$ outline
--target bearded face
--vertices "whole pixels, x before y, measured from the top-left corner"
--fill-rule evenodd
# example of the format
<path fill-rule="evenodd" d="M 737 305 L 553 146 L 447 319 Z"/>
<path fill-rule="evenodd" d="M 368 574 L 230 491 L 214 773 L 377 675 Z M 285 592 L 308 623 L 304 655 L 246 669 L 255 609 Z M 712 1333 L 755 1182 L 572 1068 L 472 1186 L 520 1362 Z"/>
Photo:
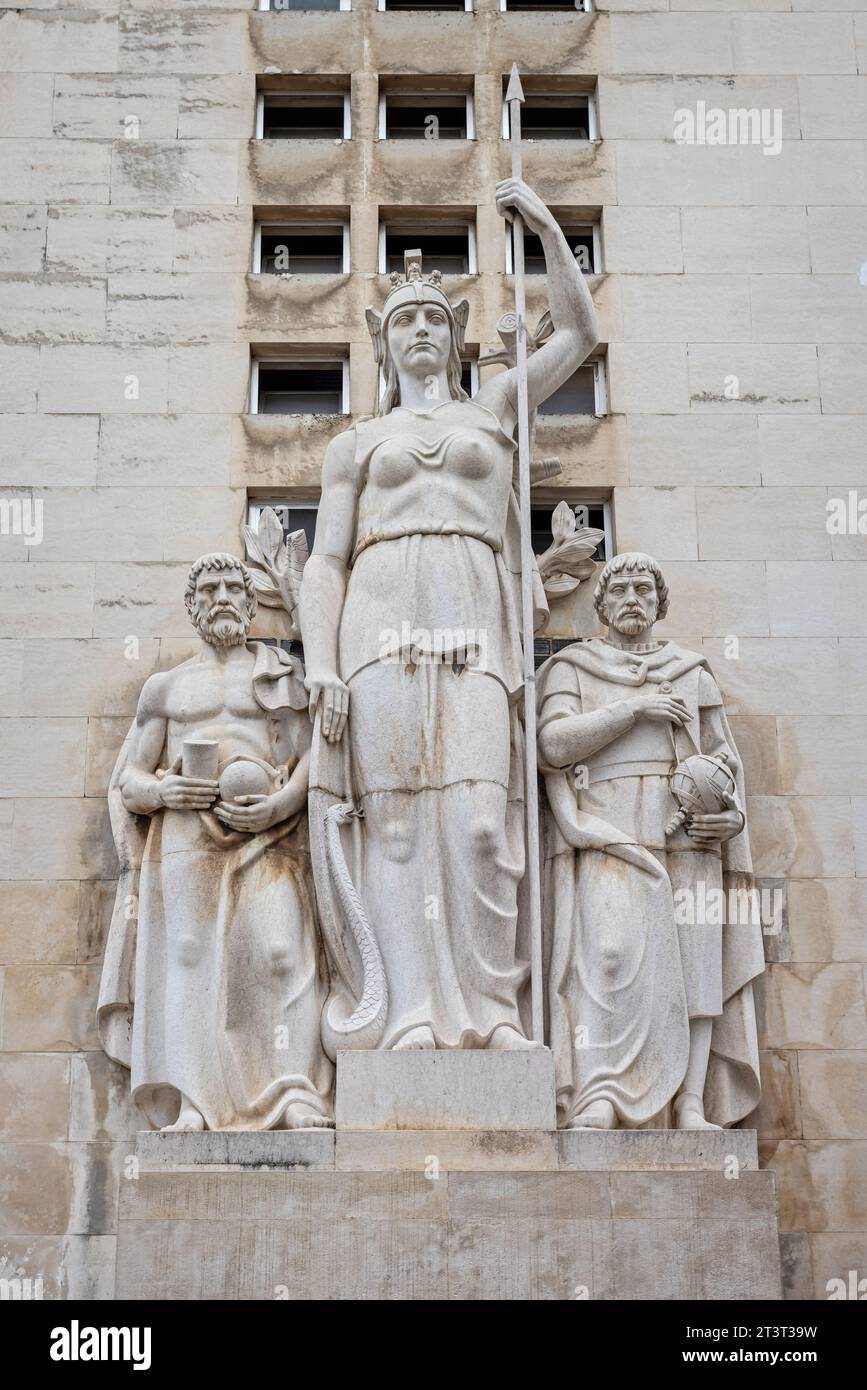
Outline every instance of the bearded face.
<path fill-rule="evenodd" d="M 234 567 L 213 571 L 205 569 L 198 575 L 191 615 L 194 625 L 202 638 L 215 647 L 228 647 L 244 644 L 251 622 L 244 578 L 240 570 Z"/>
<path fill-rule="evenodd" d="M 607 586 L 604 603 L 605 616 L 609 627 L 622 635 L 636 637 L 652 627 L 656 619 L 658 610 L 658 597 L 654 575 L 644 570 L 638 570 L 631 573 L 625 571 L 612 575 Z"/>

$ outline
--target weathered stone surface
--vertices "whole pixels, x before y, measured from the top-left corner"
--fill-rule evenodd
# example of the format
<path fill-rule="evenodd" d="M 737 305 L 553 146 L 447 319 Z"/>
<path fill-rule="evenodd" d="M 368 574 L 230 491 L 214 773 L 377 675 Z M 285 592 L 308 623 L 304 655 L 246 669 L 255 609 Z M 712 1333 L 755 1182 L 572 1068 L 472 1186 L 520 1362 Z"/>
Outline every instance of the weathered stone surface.
<path fill-rule="evenodd" d="M 340 1130 L 336 1136 L 335 1162 L 338 1170 L 368 1172 L 395 1170 L 421 1171 L 430 1176 L 449 1171 L 535 1171 L 556 1170 L 558 1166 L 557 1136 L 552 1132 L 489 1130 L 401 1130 L 375 1131 Z"/>
<path fill-rule="evenodd" d="M 173 1172 L 211 1168 L 243 1170 L 287 1170 L 334 1169 L 335 1137 L 332 1130 L 268 1131 L 235 1133 L 214 1131 L 194 1134 L 141 1131 L 136 1134 L 135 1153 L 143 1171 L 169 1170 Z"/>
<path fill-rule="evenodd" d="M 615 1172 L 621 1170 L 661 1171 L 682 1169 L 721 1172 L 734 1161 L 739 1170 L 757 1169 L 756 1131 L 732 1129 L 699 1133 L 674 1130 L 633 1129 L 607 1132 L 590 1130 L 562 1130 L 557 1135 L 561 1168 Z"/>
<path fill-rule="evenodd" d="M 549 1051 L 444 1051 L 426 1052 L 384 1050 L 341 1052 L 337 1064 L 336 1118 L 338 1130 L 550 1130 L 554 1129 L 553 1064 Z"/>

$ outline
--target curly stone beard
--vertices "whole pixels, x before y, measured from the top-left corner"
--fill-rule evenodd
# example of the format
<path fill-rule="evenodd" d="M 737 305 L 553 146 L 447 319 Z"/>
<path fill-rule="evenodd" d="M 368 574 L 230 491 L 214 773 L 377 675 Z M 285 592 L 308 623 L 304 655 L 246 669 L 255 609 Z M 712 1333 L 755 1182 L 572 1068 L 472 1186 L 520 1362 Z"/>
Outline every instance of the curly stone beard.
<path fill-rule="evenodd" d="M 232 604 L 222 602 L 213 605 L 205 614 L 193 613 L 193 623 L 203 640 L 216 647 L 231 647 L 241 645 L 246 641 L 250 623 L 249 617 L 244 615 Z"/>
<path fill-rule="evenodd" d="M 652 627 L 656 617 L 657 606 L 654 605 L 652 612 L 648 614 L 638 611 L 634 611 L 627 614 L 618 613 L 612 613 L 609 624 L 611 628 L 625 636 L 638 636 Z"/>

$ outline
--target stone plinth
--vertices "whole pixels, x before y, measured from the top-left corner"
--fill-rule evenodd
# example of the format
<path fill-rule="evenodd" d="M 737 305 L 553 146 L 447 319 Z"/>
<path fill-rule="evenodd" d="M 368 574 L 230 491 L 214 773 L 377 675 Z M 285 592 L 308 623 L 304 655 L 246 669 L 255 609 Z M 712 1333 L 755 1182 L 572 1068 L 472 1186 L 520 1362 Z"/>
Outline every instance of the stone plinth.
<path fill-rule="evenodd" d="M 297 1131 L 231 1132 L 210 1131 L 195 1133 L 142 1131 L 136 1135 L 136 1156 L 140 1171 L 185 1171 L 212 1168 L 244 1171 L 266 1169 L 293 1170 L 315 1168 L 333 1169 L 335 1165 L 335 1138 L 333 1130 L 310 1130 Z"/>
<path fill-rule="evenodd" d="M 337 1054 L 336 1111 L 337 1130 L 414 1130 L 547 1131 L 555 1129 L 553 1058 L 547 1049 L 527 1051 L 350 1051 Z"/>
<path fill-rule="evenodd" d="M 615 1171 L 621 1170 L 666 1171 L 679 1170 L 728 1172 L 759 1169 L 756 1130 L 722 1130 L 694 1132 L 670 1130 L 628 1130 L 606 1131 L 584 1129 L 558 1132 L 559 1168 L 566 1169 Z"/>
<path fill-rule="evenodd" d="M 380 1300 L 779 1299 L 780 1289 L 774 1174 L 744 1171 L 735 1179 L 718 1172 L 656 1171 L 535 1171 L 513 1172 L 329 1171 L 141 1172 L 138 1180 L 121 1182 L 117 1256 L 118 1299 L 192 1300 L 201 1299 Z M 400 1135 L 362 1136 L 391 1142 Z M 434 1152 L 439 1136 L 427 1135 Z"/>

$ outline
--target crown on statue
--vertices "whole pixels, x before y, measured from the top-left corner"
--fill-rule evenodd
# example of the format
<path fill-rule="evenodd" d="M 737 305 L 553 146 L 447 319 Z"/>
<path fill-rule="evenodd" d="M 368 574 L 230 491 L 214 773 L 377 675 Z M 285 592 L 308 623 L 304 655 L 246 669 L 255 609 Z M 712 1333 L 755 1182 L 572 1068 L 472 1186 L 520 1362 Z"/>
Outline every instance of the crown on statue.
<path fill-rule="evenodd" d="M 421 249 L 415 249 L 404 252 L 404 276 L 394 271 L 390 276 L 391 289 L 387 297 L 381 315 L 371 308 L 366 309 L 366 319 L 373 343 L 377 362 L 381 362 L 384 329 L 391 314 L 404 305 L 427 303 L 434 304 L 445 310 L 452 327 L 460 351 L 463 347 L 463 339 L 469 312 L 468 301 L 462 300 L 453 306 L 442 289 L 442 272 L 434 269 L 426 276 L 423 270 Z"/>

